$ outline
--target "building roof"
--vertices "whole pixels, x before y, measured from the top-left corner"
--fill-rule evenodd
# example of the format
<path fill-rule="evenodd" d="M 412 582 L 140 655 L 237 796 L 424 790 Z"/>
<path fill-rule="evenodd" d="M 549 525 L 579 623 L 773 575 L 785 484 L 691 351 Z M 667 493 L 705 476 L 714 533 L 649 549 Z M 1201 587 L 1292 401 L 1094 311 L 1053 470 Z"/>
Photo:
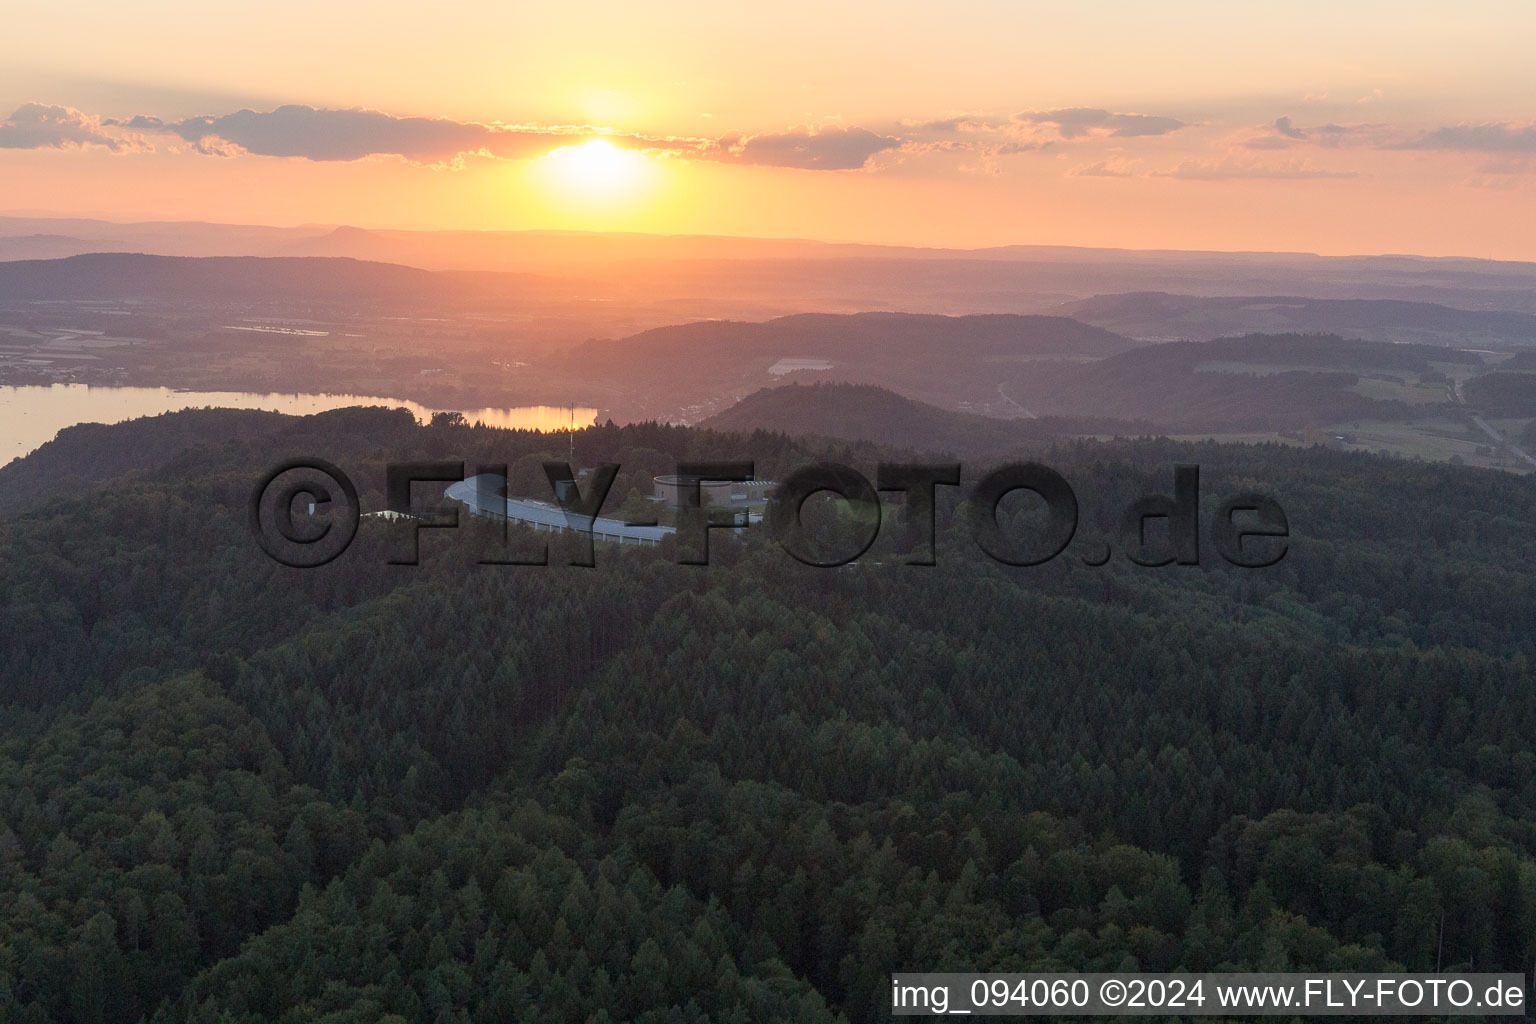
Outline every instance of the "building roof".
<path fill-rule="evenodd" d="M 625 539 L 655 542 L 676 531 L 670 526 L 631 526 L 622 521 L 603 517 L 595 518 L 568 513 L 556 505 L 536 500 L 504 497 L 507 480 L 498 474 L 481 474 L 450 485 L 445 491 L 445 495 L 468 506 L 472 514 L 487 516 L 502 516 L 515 521 L 561 530 L 569 529 Z"/>

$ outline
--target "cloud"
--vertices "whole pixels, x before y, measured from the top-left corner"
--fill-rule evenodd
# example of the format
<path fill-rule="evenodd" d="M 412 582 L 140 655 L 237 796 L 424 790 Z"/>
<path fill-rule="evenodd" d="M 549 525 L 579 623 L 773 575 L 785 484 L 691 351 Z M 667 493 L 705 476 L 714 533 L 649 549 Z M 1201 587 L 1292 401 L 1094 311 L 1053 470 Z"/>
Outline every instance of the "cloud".
<path fill-rule="evenodd" d="M 1048 144 L 1021 140 L 1011 140 L 983 147 L 982 152 L 986 155 L 995 157 L 1019 154 L 1044 150 Z"/>
<path fill-rule="evenodd" d="M 1490 175 L 1520 175 L 1529 174 L 1536 170 L 1536 155 L 1528 154 L 1507 154 L 1486 161 L 1476 169 L 1479 174 Z"/>
<path fill-rule="evenodd" d="M 106 132 L 101 119 L 69 107 L 26 102 L 0 124 L 0 149 L 81 148 L 95 146 L 114 151 L 132 151 L 144 148 L 143 144 L 135 139 Z"/>
<path fill-rule="evenodd" d="M 1088 177 L 1109 177 L 1122 178 L 1134 176 L 1133 163 L 1117 158 L 1111 158 L 1091 164 L 1081 166 L 1070 172 L 1071 176 Z"/>
<path fill-rule="evenodd" d="M 724 137 L 706 150 L 706 155 L 718 160 L 754 165 L 823 170 L 852 170 L 862 168 L 873 155 L 901 147 L 903 140 L 858 127 L 829 126 L 820 128 L 796 127 L 785 131 L 765 133 L 752 136 L 733 135 Z"/>
<path fill-rule="evenodd" d="M 988 132 L 997 130 L 1001 125 L 994 119 L 981 115 L 958 115 L 947 118 L 927 121 L 905 120 L 899 122 L 903 128 L 920 132 L 949 133 Z"/>
<path fill-rule="evenodd" d="M 96 117 L 71 108 L 30 103 L 0 123 L 0 147 L 24 148 L 97 146 L 119 151 L 150 149 L 151 139 L 174 140 L 172 148 L 220 157 L 259 156 L 333 163 L 388 156 L 429 167 L 457 167 L 472 159 L 526 159 L 594 137 L 634 150 L 692 160 L 822 171 L 847 171 L 888 166 L 881 154 L 958 159 L 980 160 L 980 168 L 997 173 L 1003 159 L 1015 154 L 1056 150 L 1084 139 L 1107 141 L 1109 150 L 1122 151 L 1121 140 L 1165 135 L 1192 125 L 1173 117 L 1078 106 L 1004 116 L 962 111 L 937 119 L 892 121 L 884 130 L 841 124 L 801 125 L 752 133 L 668 136 L 618 132 L 590 125 L 484 123 L 439 117 L 401 116 L 366 108 L 337 109 L 291 104 L 264 111 L 250 109 L 169 120 L 145 114 L 118 119 Z M 1372 145 L 1387 148 L 1469 148 L 1497 154 L 1536 153 L 1536 127 L 1501 124 L 1446 127 L 1411 139 L 1385 125 L 1327 125 L 1303 128 L 1284 115 L 1244 139 L 1228 139 L 1230 156 L 1215 153 L 1154 174 L 1191 180 L 1340 178 L 1355 174 L 1315 169 L 1296 163 L 1273 166 L 1243 161 L 1237 154 L 1301 146 Z M 1083 177 L 1127 177 L 1145 174 L 1134 162 L 1112 153 L 1097 153 L 1068 174 Z"/>
<path fill-rule="evenodd" d="M 329 109 L 287 104 L 267 113 L 245 109 L 226 115 L 193 117 L 173 122 L 142 116 L 111 123 L 136 132 L 174 135 L 191 144 L 198 153 L 225 156 L 247 154 L 318 161 L 353 161 L 376 156 L 396 156 L 417 164 L 435 166 L 456 165 L 472 155 L 505 160 L 536 156 L 576 139 L 599 135 L 618 146 L 745 164 L 827 170 L 858 169 L 875 153 L 901 147 L 903 140 L 856 127 L 801 127 L 749 136 L 736 133 L 715 139 L 641 135 L 612 132 L 588 126 L 537 126 L 455 121 L 447 118 L 404 117 L 367 109 Z"/>
<path fill-rule="evenodd" d="M 1092 134 L 1107 134 L 1112 137 L 1132 137 L 1164 135 L 1187 126 L 1185 122 L 1171 117 L 1132 113 L 1116 113 L 1096 108 L 1064 108 L 1059 110 L 1020 113 L 1016 116 L 1017 120 L 1028 123 L 1053 125 L 1064 140 Z"/>
<path fill-rule="evenodd" d="M 165 122 L 157 117 L 137 115 L 126 120 L 120 119 L 104 118 L 101 123 L 106 126 L 116 127 L 139 133 L 157 133 L 165 131 Z"/>
<path fill-rule="evenodd" d="M 1304 129 L 1296 125 L 1289 116 L 1283 116 L 1259 130 L 1269 133 L 1256 136 L 1241 142 L 1243 148 L 1251 150 L 1281 150 L 1291 148 L 1302 142 L 1334 149 L 1351 143 L 1370 144 L 1365 137 L 1402 136 L 1388 125 L 1367 123 L 1347 124 L 1327 123 L 1320 126 Z"/>
<path fill-rule="evenodd" d="M 1437 128 L 1412 139 L 1390 145 L 1386 148 L 1404 150 L 1434 150 L 1513 154 L 1536 153 L 1536 125 L 1518 125 L 1505 122 L 1462 124 Z"/>
<path fill-rule="evenodd" d="M 462 121 L 443 117 L 402 116 L 367 108 L 336 109 L 291 103 L 266 111 L 247 109 L 170 120 L 147 114 L 105 119 L 67 107 L 25 104 L 0 125 L 0 147 L 21 148 L 98 146 L 117 151 L 151 150 L 154 138 L 178 140 L 171 148 L 227 159 L 246 155 L 340 163 L 388 156 L 428 167 L 460 167 L 469 159 L 518 159 L 533 157 L 597 135 L 625 149 L 744 165 L 832 171 L 864 170 L 879 153 L 975 155 L 994 168 L 1001 157 L 1050 149 L 1061 140 L 1091 136 L 1124 138 L 1166 134 L 1185 125 L 1175 118 L 1076 107 L 1008 117 L 963 112 L 939 119 L 899 121 L 887 133 L 855 125 L 800 125 L 778 130 L 699 137 L 657 136 L 618 132 L 590 125 L 557 125 Z"/>
<path fill-rule="evenodd" d="M 101 118 L 66 107 L 27 104 L 0 125 L 0 147 L 24 148 L 101 146 L 113 150 L 147 150 L 155 137 L 179 140 L 190 152 L 227 158 L 250 155 L 321 162 L 346 162 L 389 156 L 426 167 L 460 167 L 470 158 L 517 159 L 533 157 L 596 135 L 618 146 L 647 152 L 746 165 L 837 171 L 864 169 L 881 153 L 971 153 L 987 161 L 1050 148 L 1060 140 L 1091 136 L 1117 138 L 1164 135 L 1186 125 L 1171 117 L 1088 108 L 1068 108 L 1003 117 L 963 112 L 939 119 L 898 121 L 887 133 L 855 125 L 803 125 L 777 130 L 698 137 L 622 133 L 591 125 L 556 125 L 463 121 L 442 117 L 402 116 L 367 108 L 336 109 L 291 103 L 266 111 L 249 109 L 168 120 L 145 114 L 122 118 Z"/>
<path fill-rule="evenodd" d="M 590 127 L 531 127 L 456 121 L 444 118 L 402 117 L 367 109 L 328 109 L 288 104 L 266 113 L 245 109 L 226 115 L 193 117 L 160 125 L 160 131 L 175 134 L 204 153 L 231 153 L 231 147 L 255 155 L 301 158 L 319 162 L 359 160 L 370 156 L 393 155 L 418 164 L 439 165 L 455 162 L 472 153 L 501 158 L 532 156 L 561 144 L 564 136 L 594 133 Z M 126 125 L 143 125 L 146 131 L 156 118 L 133 118 Z M 622 137 L 623 141 L 633 143 L 635 137 Z"/>
<path fill-rule="evenodd" d="M 1284 137 L 1295 140 L 1306 140 L 1308 136 L 1306 132 L 1294 127 L 1289 116 L 1283 116 L 1276 119 L 1273 125 L 1274 130 Z"/>
<path fill-rule="evenodd" d="M 1358 177 L 1358 171 L 1335 171 L 1311 168 L 1296 164 L 1269 166 L 1245 164 L 1229 160 L 1214 162 L 1198 160 L 1188 160 L 1169 170 L 1152 172 L 1152 176 L 1185 180 L 1210 181 L 1243 180 L 1283 180 L 1341 179 Z"/>
<path fill-rule="evenodd" d="M 1529 177 L 1536 174 L 1536 154 L 1499 154 L 1482 162 L 1469 177 L 1460 183 L 1467 187 L 1507 191 L 1529 188 Z"/>

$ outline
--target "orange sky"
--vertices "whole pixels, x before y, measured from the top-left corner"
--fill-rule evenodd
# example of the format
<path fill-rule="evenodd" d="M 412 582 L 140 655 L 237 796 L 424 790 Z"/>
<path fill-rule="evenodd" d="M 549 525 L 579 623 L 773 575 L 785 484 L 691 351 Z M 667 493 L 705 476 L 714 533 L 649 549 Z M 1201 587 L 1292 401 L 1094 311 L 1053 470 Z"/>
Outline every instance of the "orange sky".
<path fill-rule="evenodd" d="M 1520 2 L 1147 2 L 824 5 L 618 4 L 551 5 L 355 3 L 73 3 L 12 13 L 0 55 L 0 208 L 98 216 L 426 228 L 582 228 L 796 237 L 951 246 L 1019 243 L 1445 254 L 1536 259 L 1536 61 L 1536 6 Z"/>

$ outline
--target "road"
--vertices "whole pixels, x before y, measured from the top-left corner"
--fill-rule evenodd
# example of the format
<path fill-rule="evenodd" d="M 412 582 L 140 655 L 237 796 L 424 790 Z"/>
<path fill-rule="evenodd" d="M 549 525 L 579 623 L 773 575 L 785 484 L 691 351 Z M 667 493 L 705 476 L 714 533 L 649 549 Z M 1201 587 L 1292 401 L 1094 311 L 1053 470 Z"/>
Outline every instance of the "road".
<path fill-rule="evenodd" d="M 1498 445 L 1504 448 L 1533 467 L 1536 467 L 1536 459 L 1521 448 L 1510 441 L 1499 431 L 1469 409 L 1466 409 L 1471 421 Z M 1466 407 L 1460 381 L 1452 379 L 1451 390 L 1457 404 Z"/>
<path fill-rule="evenodd" d="M 1003 385 L 1000 382 L 997 386 L 998 393 L 1001 397 L 1020 412 L 1024 418 L 1033 419 L 1037 418 L 1035 414 L 1020 404 L 1004 391 Z"/>

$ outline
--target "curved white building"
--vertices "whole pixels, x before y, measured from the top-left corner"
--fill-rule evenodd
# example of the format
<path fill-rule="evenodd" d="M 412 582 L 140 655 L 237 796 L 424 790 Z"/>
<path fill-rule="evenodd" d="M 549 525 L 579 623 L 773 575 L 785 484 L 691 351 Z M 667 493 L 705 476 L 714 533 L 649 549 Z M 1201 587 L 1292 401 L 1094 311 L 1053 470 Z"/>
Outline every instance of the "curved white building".
<path fill-rule="evenodd" d="M 451 484 L 444 492 L 446 496 L 467 506 L 471 514 L 500 521 L 510 521 L 544 532 L 590 531 L 594 539 L 610 543 L 656 545 L 662 537 L 675 532 L 674 528 L 663 526 L 631 526 L 621 521 L 602 517 L 589 517 L 567 512 L 555 504 L 529 499 L 514 499 L 506 496 L 507 479 L 497 474 L 482 474 Z"/>

